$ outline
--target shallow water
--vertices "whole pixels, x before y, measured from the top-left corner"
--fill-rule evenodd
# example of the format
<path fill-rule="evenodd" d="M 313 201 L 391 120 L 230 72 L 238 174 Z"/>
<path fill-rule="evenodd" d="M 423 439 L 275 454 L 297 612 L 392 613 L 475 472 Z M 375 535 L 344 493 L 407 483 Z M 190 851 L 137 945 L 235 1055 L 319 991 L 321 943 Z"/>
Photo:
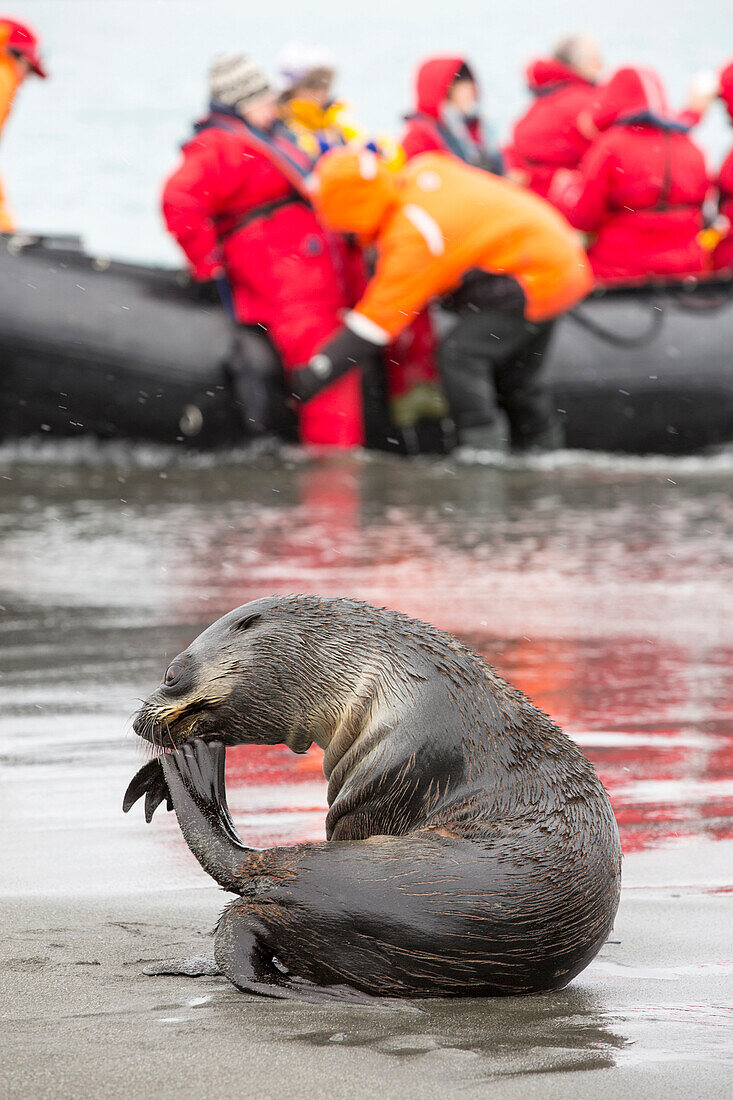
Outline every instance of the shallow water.
<path fill-rule="evenodd" d="M 146 468 L 136 464 L 134 451 L 111 462 L 103 449 L 84 464 L 57 463 L 61 447 L 41 462 L 17 464 L 7 451 L 0 475 L 0 522 L 3 536 L 2 625 L 6 670 L 0 695 L 6 763 L 18 781 L 43 769 L 78 781 L 82 768 L 133 766 L 136 749 L 127 722 L 137 699 L 153 686 L 167 660 L 207 623 L 232 607 L 271 591 L 346 594 L 403 610 L 459 634 L 562 724 L 592 758 L 612 794 L 626 851 L 701 837 L 733 837 L 733 603 L 733 510 L 730 463 L 711 461 L 599 464 L 595 459 L 504 468 L 352 457 L 315 460 L 266 458 L 261 464 L 176 459 L 150 451 Z M 264 843 L 321 837 L 324 794 L 318 750 L 300 758 L 279 747 L 230 752 L 230 796 L 248 840 Z"/>
<path fill-rule="evenodd" d="M 506 1010 L 523 1018 L 513 1047 L 508 1020 L 502 1073 L 523 1073 L 542 1044 L 561 1050 L 555 1069 L 730 1057 L 730 959 L 717 942 L 733 896 L 733 538 L 732 459 L 620 460 L 565 454 L 527 464 L 460 466 L 451 461 L 405 462 L 390 458 L 271 456 L 254 464 L 242 456 L 182 459 L 164 451 L 52 446 L 36 454 L 25 445 L 0 450 L 0 493 L 2 678 L 0 682 L 0 826 L 4 838 L 0 892 L 5 898 L 126 896 L 210 885 L 184 846 L 172 815 L 161 814 L 146 828 L 139 805 L 125 818 L 120 811 L 122 792 L 145 753 L 130 729 L 130 717 L 172 656 L 218 614 L 270 591 L 344 594 L 401 609 L 460 635 L 555 718 L 592 758 L 611 794 L 626 854 L 622 913 L 642 938 L 633 959 L 612 943 L 561 999 Z M 283 748 L 242 747 L 227 754 L 231 809 L 245 841 L 261 845 L 322 838 L 326 791 L 317 750 L 298 758 Z M 481 1014 L 460 1019 L 436 1006 L 416 1024 L 355 1026 L 353 1017 L 325 1036 L 316 1025 L 298 1040 L 310 1044 L 345 1042 L 405 1057 L 450 1049 L 458 1060 L 486 1047 Z"/>

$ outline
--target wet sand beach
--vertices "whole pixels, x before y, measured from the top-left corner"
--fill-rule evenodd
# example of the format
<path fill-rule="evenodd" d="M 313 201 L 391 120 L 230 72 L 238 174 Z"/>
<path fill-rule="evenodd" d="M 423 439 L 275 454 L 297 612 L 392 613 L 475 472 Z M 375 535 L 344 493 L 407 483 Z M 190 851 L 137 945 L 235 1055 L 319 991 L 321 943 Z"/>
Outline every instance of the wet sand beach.
<path fill-rule="evenodd" d="M 659 1097 L 726 1097 L 732 1074 L 730 989 L 733 963 L 730 958 L 731 895 L 709 890 L 696 873 L 697 859 L 678 855 L 668 866 L 677 881 L 687 869 L 689 881 L 656 888 L 644 885 L 643 859 L 627 861 L 626 887 L 614 937 L 591 967 L 565 990 L 544 997 L 454 1002 L 430 1000 L 392 1009 L 306 1005 L 242 996 L 223 978 L 148 977 L 141 973 L 146 964 L 211 947 L 207 935 L 222 905 L 222 895 L 211 888 L 138 893 L 115 897 L 4 899 L 0 907 L 3 983 L 1 1035 L 8 1097 L 170 1097 L 211 1095 L 355 1097 L 447 1095 L 501 1097 Z"/>
<path fill-rule="evenodd" d="M 1 631 L 0 729 L 0 1044 L 7 1097 L 389 1096 L 584 1097 L 727 1096 L 733 1071 L 733 951 L 730 935 L 733 913 L 733 648 L 730 459 L 620 462 L 564 456 L 530 466 L 462 468 L 447 462 L 272 459 L 256 468 L 243 462 L 175 461 L 159 453 L 52 449 L 39 458 L 19 448 L 0 451 Z M 147 977 L 146 964 L 210 949 L 209 933 L 225 901 L 187 851 L 172 815 L 159 815 L 146 827 L 140 806 L 122 816 L 122 792 L 145 755 L 128 722 L 138 700 L 159 677 L 167 659 L 219 613 L 270 590 L 350 594 L 419 615 L 463 637 L 558 720 L 595 763 L 612 796 L 625 850 L 623 895 L 614 934 L 595 962 L 566 989 L 549 996 L 516 999 L 418 1002 L 387 1009 L 275 1002 L 243 996 L 221 978 Z M 245 841 L 262 845 L 322 838 L 326 795 L 318 754 L 243 747 L 228 753 L 227 778 L 231 810 Z"/>

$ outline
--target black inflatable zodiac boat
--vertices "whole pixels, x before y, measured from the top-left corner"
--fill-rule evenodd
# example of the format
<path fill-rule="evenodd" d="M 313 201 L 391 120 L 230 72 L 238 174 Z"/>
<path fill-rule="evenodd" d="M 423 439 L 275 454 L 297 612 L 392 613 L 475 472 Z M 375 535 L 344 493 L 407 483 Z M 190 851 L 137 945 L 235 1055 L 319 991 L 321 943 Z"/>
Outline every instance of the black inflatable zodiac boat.
<path fill-rule="evenodd" d="M 24 238 L 2 238 L 0 250 L 0 439 L 46 434 L 62 438 L 90 434 L 102 438 L 186 444 L 202 448 L 224 447 L 242 439 L 241 421 L 233 402 L 227 369 L 233 332 L 221 308 L 196 301 L 184 274 L 171 270 L 103 260 L 85 254 L 78 239 Z M 633 453 L 691 453 L 733 441 L 733 282 L 720 279 L 703 283 L 637 286 L 596 292 L 558 325 L 548 363 L 548 376 L 571 448 Z"/>

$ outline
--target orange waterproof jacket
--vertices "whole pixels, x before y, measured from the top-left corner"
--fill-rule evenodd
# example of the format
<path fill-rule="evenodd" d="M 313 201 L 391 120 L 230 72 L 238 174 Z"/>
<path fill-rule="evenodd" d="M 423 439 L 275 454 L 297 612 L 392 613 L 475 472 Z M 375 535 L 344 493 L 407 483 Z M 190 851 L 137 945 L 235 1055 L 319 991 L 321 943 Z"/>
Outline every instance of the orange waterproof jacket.
<path fill-rule="evenodd" d="M 10 57 L 5 54 L 0 53 L 0 130 L 1 130 L 9 114 L 17 90 L 20 82 L 17 70 Z"/>
<path fill-rule="evenodd" d="M 0 53 L 0 131 L 4 125 L 10 112 L 14 97 L 20 83 L 16 67 L 5 53 Z M 14 219 L 6 203 L 1 180 L 0 183 L 0 233 L 14 232 Z"/>
<path fill-rule="evenodd" d="M 342 149 L 329 152 L 317 165 L 314 178 L 314 202 L 323 222 L 335 230 L 357 234 L 375 243 L 378 254 L 377 268 L 363 295 L 347 319 L 348 328 L 374 343 L 385 344 L 399 334 L 430 301 L 456 289 L 466 272 L 477 268 L 514 277 L 525 291 L 525 316 L 534 322 L 556 317 L 582 299 L 592 287 L 590 265 L 574 230 L 549 203 L 517 185 L 440 153 L 427 153 L 416 157 L 395 175 L 370 152 Z"/>

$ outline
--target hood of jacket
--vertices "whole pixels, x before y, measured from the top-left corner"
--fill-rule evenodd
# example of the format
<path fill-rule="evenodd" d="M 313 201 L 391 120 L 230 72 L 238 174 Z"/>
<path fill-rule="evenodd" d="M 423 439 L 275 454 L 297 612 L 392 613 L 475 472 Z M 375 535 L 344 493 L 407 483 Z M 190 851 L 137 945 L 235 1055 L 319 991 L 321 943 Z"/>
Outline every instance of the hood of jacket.
<path fill-rule="evenodd" d="M 616 123 L 642 122 L 663 127 L 677 125 L 667 101 L 665 90 L 657 73 L 653 69 L 625 67 L 617 71 L 599 93 L 598 104 L 594 112 L 593 120 L 598 130 L 604 130 Z"/>
<path fill-rule="evenodd" d="M 440 56 L 427 59 L 419 67 L 416 76 L 416 112 L 430 117 L 436 120 L 440 120 L 441 108 L 446 99 L 450 87 L 458 73 L 464 66 L 471 71 L 465 60 L 460 57 L 450 57 Z"/>
<path fill-rule="evenodd" d="M 398 200 L 398 191 L 396 179 L 383 160 L 370 150 L 344 147 L 329 152 L 318 161 L 311 182 L 312 200 L 322 223 L 334 231 L 356 234 L 364 240 L 373 240 Z"/>
<path fill-rule="evenodd" d="M 535 95 L 541 95 L 549 93 L 559 86 L 569 84 L 576 84 L 593 86 L 593 82 L 586 79 L 565 63 L 553 58 L 540 58 L 534 60 L 526 67 L 526 77 L 529 90 Z"/>

